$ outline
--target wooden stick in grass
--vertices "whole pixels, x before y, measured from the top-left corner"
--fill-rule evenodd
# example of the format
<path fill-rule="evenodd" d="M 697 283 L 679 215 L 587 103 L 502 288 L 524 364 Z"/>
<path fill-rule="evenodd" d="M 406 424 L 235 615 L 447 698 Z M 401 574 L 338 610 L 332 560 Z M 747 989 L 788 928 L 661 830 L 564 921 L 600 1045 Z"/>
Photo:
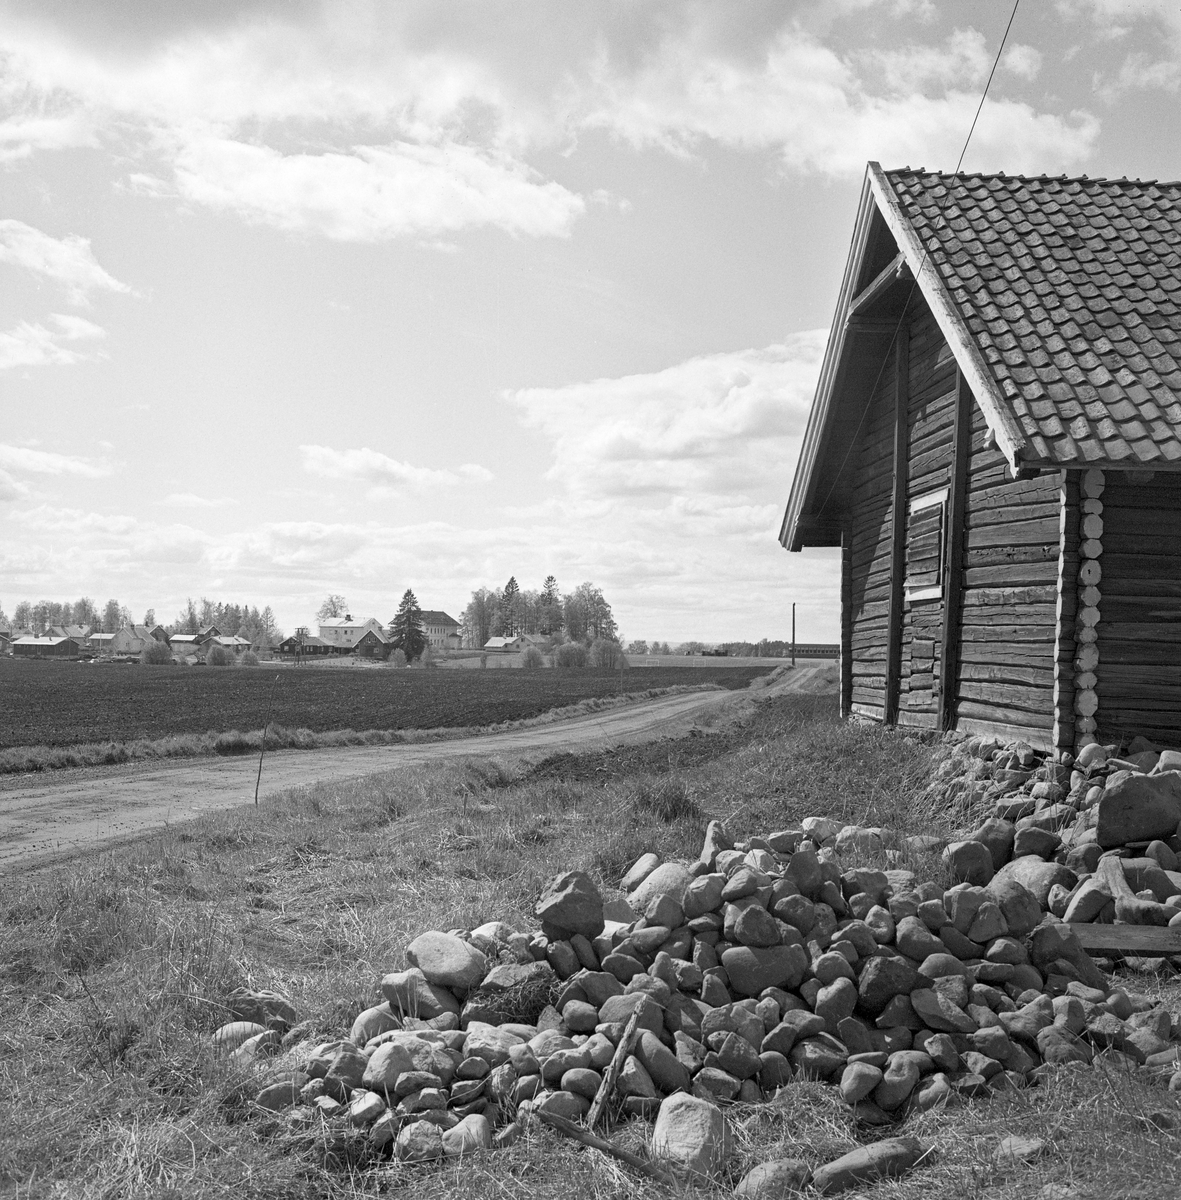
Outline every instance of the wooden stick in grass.
<path fill-rule="evenodd" d="M 627 1057 L 631 1053 L 638 1031 L 639 1008 L 632 1013 L 625 1027 L 612 1059 L 607 1068 L 594 1098 L 586 1120 L 588 1129 L 593 1130 L 601 1117 L 614 1090 L 618 1076 Z"/>
<path fill-rule="evenodd" d="M 669 1172 L 649 1161 L 608 1141 L 598 1137 L 559 1115 L 540 1110 L 535 1114 L 545 1123 L 573 1140 L 619 1159 L 638 1171 L 665 1184 L 676 1185 L 679 1181 Z"/>

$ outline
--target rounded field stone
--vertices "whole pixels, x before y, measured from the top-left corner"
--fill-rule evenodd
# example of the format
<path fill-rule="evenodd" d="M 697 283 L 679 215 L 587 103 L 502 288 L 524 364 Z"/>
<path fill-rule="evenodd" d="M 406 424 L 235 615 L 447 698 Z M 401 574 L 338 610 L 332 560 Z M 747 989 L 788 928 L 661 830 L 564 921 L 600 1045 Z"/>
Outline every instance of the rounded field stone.
<path fill-rule="evenodd" d="M 804 1190 L 811 1178 L 811 1170 L 806 1163 L 795 1159 L 777 1159 L 758 1165 L 745 1175 L 736 1188 L 734 1194 L 744 1200 L 781 1200 Z"/>
<path fill-rule="evenodd" d="M 756 997 L 767 988 L 776 987 L 793 992 L 803 980 L 808 964 L 807 954 L 800 945 L 778 945 L 763 948 L 743 946 L 729 948 L 721 956 L 722 965 L 728 976 L 731 990 L 742 996 Z"/>
<path fill-rule="evenodd" d="M 438 931 L 428 931 L 414 939 L 407 948 L 406 956 L 411 965 L 419 968 L 429 983 L 452 990 L 461 995 L 479 985 L 488 971 L 488 962 L 483 953 L 474 946 L 455 935 Z"/>

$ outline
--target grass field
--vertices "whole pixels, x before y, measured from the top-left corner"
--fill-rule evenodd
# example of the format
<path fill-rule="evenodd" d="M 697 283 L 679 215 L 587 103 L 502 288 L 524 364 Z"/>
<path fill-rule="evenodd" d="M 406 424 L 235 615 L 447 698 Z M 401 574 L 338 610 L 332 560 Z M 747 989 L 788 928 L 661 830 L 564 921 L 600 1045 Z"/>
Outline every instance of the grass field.
<path fill-rule="evenodd" d="M 591 671 L 462 671 L 379 670 L 335 671 L 308 669 L 145 667 L 137 665 L 93 665 L 0 659 L 0 749 L 22 746 L 62 746 L 109 741 L 126 742 L 232 730 L 261 730 L 266 722 L 274 688 L 273 722 L 288 728 L 318 732 L 476 727 L 532 717 L 552 709 L 620 692 L 620 673 Z M 715 683 L 732 690 L 769 671 L 767 665 L 741 668 L 645 670 L 638 681 L 643 689 Z M 638 680 L 625 671 L 621 690 L 630 690 Z"/>
<path fill-rule="evenodd" d="M 215 814 L 94 861 L 0 886 L 0 1193 L 26 1198 L 311 1200 L 366 1196 L 622 1200 L 691 1195 L 723 1200 L 749 1166 L 772 1157 L 800 1157 L 815 1165 L 851 1148 L 862 1138 L 831 1086 L 795 1084 L 775 1104 L 730 1109 L 736 1144 L 728 1176 L 717 1187 L 674 1193 L 541 1129 L 507 1150 L 439 1168 L 406 1167 L 348 1152 L 327 1130 L 290 1134 L 280 1121 L 251 1115 L 246 1099 L 258 1082 L 207 1052 L 207 1035 L 222 1022 L 221 1000 L 238 984 L 279 987 L 314 1024 L 316 1038 L 339 1037 L 359 1010 L 374 1002 L 380 974 L 401 966 L 407 941 L 426 928 L 468 927 L 488 919 L 525 920 L 544 880 L 561 869 L 584 868 L 608 888 L 643 850 L 695 856 L 707 818 L 724 817 L 735 836 L 779 828 L 815 813 L 925 833 L 947 833 L 951 818 L 919 800 L 929 770 L 930 750 L 914 736 L 838 723 L 831 696 L 770 699 L 740 728 L 613 752 L 555 756 L 530 766 L 485 760 L 300 789 L 263 807 Z M 853 1193 L 864 1200 L 1174 1197 L 1181 1172 L 1181 1099 L 1135 1075 L 1063 1068 L 1038 1088 L 922 1115 L 891 1131 L 931 1140 L 937 1148 L 928 1165 L 906 1179 Z M 1002 1171 L 992 1161 L 998 1139 L 1012 1131 L 1047 1139 L 1047 1152 L 1029 1165 Z M 1179 997 L 1175 986 L 1157 975 L 1126 975 L 1124 987 Z M 650 1127 L 636 1120 L 612 1132 L 621 1144 L 642 1148 Z M 1146 1114 L 1163 1111 L 1179 1122 L 1170 1133 L 1147 1123 Z M 915 858 L 905 864 L 939 879 L 937 859 Z"/>

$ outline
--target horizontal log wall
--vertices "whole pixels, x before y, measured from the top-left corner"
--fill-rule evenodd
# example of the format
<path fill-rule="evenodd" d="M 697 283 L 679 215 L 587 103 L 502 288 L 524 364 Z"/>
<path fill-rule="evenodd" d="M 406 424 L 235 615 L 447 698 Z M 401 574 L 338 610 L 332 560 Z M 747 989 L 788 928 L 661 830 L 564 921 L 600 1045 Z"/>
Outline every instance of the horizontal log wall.
<path fill-rule="evenodd" d="M 1097 735 L 1100 741 L 1126 741 L 1139 733 L 1166 747 L 1181 747 L 1181 479 L 1161 472 L 1149 478 L 1107 470 L 1102 502 L 1101 604 L 1098 630 Z"/>
<path fill-rule="evenodd" d="M 956 727 L 964 730 L 1022 738 L 1041 748 L 1050 748 L 1053 736 L 1054 695 L 1061 515 L 1061 475 L 1052 472 L 1030 480 L 1012 480 L 1001 452 L 992 443 L 981 411 L 973 405 L 967 505 L 960 662 L 957 682 Z"/>
<path fill-rule="evenodd" d="M 910 322 L 909 355 L 908 471 L 907 503 L 949 485 L 957 376 L 955 360 L 929 309 L 921 305 Z M 940 662 L 944 607 L 942 598 L 904 603 L 900 671 L 899 724 L 927 728 L 938 727 Z"/>

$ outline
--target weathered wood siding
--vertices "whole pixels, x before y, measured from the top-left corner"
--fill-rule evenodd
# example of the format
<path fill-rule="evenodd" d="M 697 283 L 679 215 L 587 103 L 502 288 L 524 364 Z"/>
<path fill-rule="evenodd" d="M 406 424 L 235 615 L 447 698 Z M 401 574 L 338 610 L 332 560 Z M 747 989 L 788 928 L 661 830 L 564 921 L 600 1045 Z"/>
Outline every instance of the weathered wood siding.
<path fill-rule="evenodd" d="M 1061 513 L 1061 475 L 1054 471 L 1029 480 L 1011 480 L 1001 451 L 987 444 L 987 428 L 981 411 L 973 405 L 964 556 L 962 622 L 955 711 L 957 728 L 1025 739 L 1042 748 L 1049 748 L 1053 737 L 1054 690 Z"/>
<path fill-rule="evenodd" d="M 1170 747 L 1181 746 L 1181 478 L 1158 472 L 1147 482 L 1137 483 L 1123 473 L 1108 470 L 1102 496 L 1103 520 L 1098 637 L 1098 738 L 1104 742 L 1141 734 Z"/>
<path fill-rule="evenodd" d="M 907 503 L 949 485 L 957 374 L 952 353 L 929 310 L 923 304 L 911 320 L 909 345 L 908 458 Z M 942 598 L 904 602 L 898 722 L 903 725 L 933 728 L 938 727 L 938 687 L 944 607 Z"/>
<path fill-rule="evenodd" d="M 851 687 L 852 711 L 882 720 L 885 714 L 885 686 L 890 573 L 891 567 L 892 432 L 894 411 L 895 377 L 892 350 L 867 410 L 850 464 L 855 480 L 851 505 L 849 535 Z"/>

